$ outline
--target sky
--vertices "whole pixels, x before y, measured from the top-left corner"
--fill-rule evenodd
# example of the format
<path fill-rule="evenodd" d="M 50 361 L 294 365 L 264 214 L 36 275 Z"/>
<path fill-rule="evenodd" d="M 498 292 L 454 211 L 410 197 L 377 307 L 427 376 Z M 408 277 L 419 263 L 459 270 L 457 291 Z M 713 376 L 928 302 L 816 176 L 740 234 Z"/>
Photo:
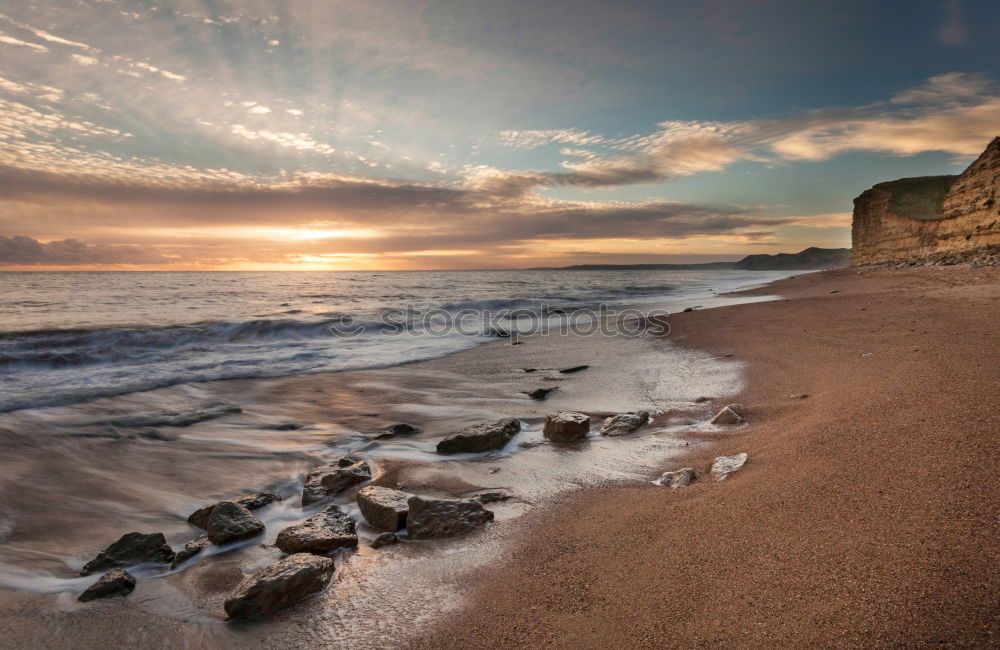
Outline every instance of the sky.
<path fill-rule="evenodd" d="M 0 0 L 0 269 L 314 270 L 513 268 L 592 263 L 671 263 L 733 260 L 751 254 L 849 246 L 852 198 L 876 183 L 901 177 L 960 173 L 1000 130 L 1000 2 L 969 0 L 712 0 L 675 2 L 566 0 Z"/>

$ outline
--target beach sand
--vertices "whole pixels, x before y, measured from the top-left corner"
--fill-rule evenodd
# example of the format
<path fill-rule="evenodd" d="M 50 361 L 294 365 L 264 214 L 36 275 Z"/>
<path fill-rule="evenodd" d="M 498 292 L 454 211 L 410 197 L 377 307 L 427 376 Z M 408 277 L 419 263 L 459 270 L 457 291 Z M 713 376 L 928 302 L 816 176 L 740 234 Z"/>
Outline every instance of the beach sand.
<path fill-rule="evenodd" d="M 996 460 L 1000 374 L 1000 269 L 953 268 L 807 274 L 753 291 L 754 297 L 780 293 L 786 299 L 673 314 L 669 338 L 535 337 L 516 347 L 499 341 L 436 360 L 378 370 L 179 386 L 79 406 L 90 415 L 185 407 L 218 400 L 241 403 L 244 412 L 178 429 L 175 442 L 145 442 L 130 438 L 66 437 L 46 422 L 78 415 L 76 408 L 6 416 L 2 438 L 19 454 L 0 457 L 0 515 L 13 512 L 3 559 L 26 574 L 26 590 L 0 589 L 0 647 L 89 648 L 114 644 L 142 648 L 373 647 L 540 647 L 637 647 L 698 645 L 911 645 L 922 643 L 990 644 L 998 627 Z M 162 530 L 175 547 L 196 534 L 183 517 L 204 502 L 275 485 L 296 494 L 305 470 L 358 448 L 375 461 L 376 483 L 430 495 L 457 496 L 480 487 L 510 489 L 518 498 L 493 505 L 498 521 L 480 534 L 437 542 L 411 542 L 339 556 L 337 579 L 326 592 L 251 626 L 225 624 L 220 605 L 244 576 L 278 558 L 276 549 L 255 544 L 205 558 L 183 571 L 144 579 L 125 601 L 77 604 L 74 593 L 31 593 L 40 584 L 73 581 L 64 563 L 83 560 L 128 529 Z M 459 427 L 508 414 L 523 419 L 525 441 L 539 442 L 542 415 L 562 408 L 602 413 L 640 408 L 666 409 L 649 430 L 620 438 L 591 438 L 579 445 L 518 447 L 496 457 L 441 458 L 432 453 L 437 438 Z M 724 484 L 711 482 L 706 473 L 713 456 L 745 451 L 749 463 Z M 729 401 L 743 403 L 750 425 L 721 430 L 704 422 Z M 694 466 L 700 476 L 690 487 L 672 491 L 649 484 L 661 471 Z M 370 433 L 399 420 L 425 427 L 422 436 L 372 443 Z M 267 516 L 268 539 L 301 515 L 293 499 Z M 526 399 L 525 390 L 559 386 L 545 403 Z M 298 431 L 270 427 L 289 419 L 309 425 Z M 584 372 L 562 375 L 557 369 L 589 364 Z M 353 490 L 335 499 L 352 509 Z"/>
<path fill-rule="evenodd" d="M 733 401 L 744 404 L 750 425 L 717 436 L 717 442 L 662 470 L 692 465 L 699 477 L 690 487 L 674 491 L 644 484 L 578 491 L 550 507 L 532 512 L 518 520 L 517 545 L 470 580 L 477 588 L 461 613 L 445 618 L 412 644 L 422 648 L 537 647 L 832 646 L 996 645 L 1000 640 L 1000 509 L 997 450 L 1000 430 L 1000 268 L 949 267 L 875 271 L 848 269 L 795 277 L 764 289 L 788 299 L 672 316 L 674 341 L 749 361 L 746 388 Z M 712 482 L 707 471 L 713 456 L 748 452 L 749 463 L 726 482 Z"/>

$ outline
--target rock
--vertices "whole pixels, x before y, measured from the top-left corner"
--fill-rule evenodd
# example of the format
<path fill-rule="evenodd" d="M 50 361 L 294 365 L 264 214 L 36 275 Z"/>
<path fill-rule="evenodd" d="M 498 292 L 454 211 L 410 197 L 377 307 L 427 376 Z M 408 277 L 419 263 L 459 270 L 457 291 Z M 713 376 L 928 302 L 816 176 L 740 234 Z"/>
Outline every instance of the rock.
<path fill-rule="evenodd" d="M 170 566 L 171 570 L 175 569 L 185 562 L 201 552 L 210 545 L 210 540 L 204 535 L 196 539 L 185 543 L 184 548 L 177 552 Z"/>
<path fill-rule="evenodd" d="M 394 533 L 388 532 L 384 532 L 379 535 L 370 543 L 370 547 L 374 549 L 380 548 L 389 545 L 394 544 L 398 542 L 398 538 Z"/>
<path fill-rule="evenodd" d="M 566 442 L 578 440 L 584 438 L 590 430 L 590 417 L 584 414 L 572 412 L 558 412 L 546 416 L 543 433 L 546 438 L 558 442 Z"/>
<path fill-rule="evenodd" d="M 464 494 L 462 498 L 478 499 L 482 504 L 507 500 L 513 498 L 514 494 L 508 490 L 501 488 L 495 488 L 491 489 L 485 489 L 477 490 Z"/>
<path fill-rule="evenodd" d="M 702 396 L 697 398 L 694 401 L 694 403 L 702 403 L 707 402 L 711 400 L 711 398 Z"/>
<path fill-rule="evenodd" d="M 412 425 L 404 423 L 399 423 L 385 428 L 384 432 L 375 436 L 376 440 L 390 439 L 395 437 L 404 436 L 412 436 L 420 433 L 421 429 Z"/>
<path fill-rule="evenodd" d="M 712 424 L 723 425 L 731 425 L 744 423 L 746 420 L 733 409 L 739 405 L 732 404 L 722 408 L 713 418 L 711 421 Z"/>
<path fill-rule="evenodd" d="M 389 488 L 374 486 L 367 486 L 358 491 L 357 502 L 364 517 L 373 527 L 387 531 L 395 531 L 405 527 L 408 510 L 407 501 L 412 495 L 405 492 Z"/>
<path fill-rule="evenodd" d="M 134 590 L 136 583 L 136 578 L 123 569 L 117 568 L 107 572 L 96 582 L 85 590 L 77 599 L 81 602 L 87 602 L 97 599 L 120 596 L 125 597 Z"/>
<path fill-rule="evenodd" d="M 527 393 L 530 398 L 536 400 L 544 400 L 550 392 L 558 390 L 558 387 L 553 387 L 551 388 L 539 388 Z"/>
<path fill-rule="evenodd" d="M 145 428 L 137 431 L 135 436 L 148 440 L 152 440 L 164 442 L 173 442 L 180 439 L 180 434 L 163 432 L 154 428 Z"/>
<path fill-rule="evenodd" d="M 684 308 L 683 312 L 686 313 L 693 312 L 695 308 L 691 307 L 686 307 L 688 308 Z"/>
<path fill-rule="evenodd" d="M 564 369 L 557 371 L 562 374 L 570 374 L 582 371 L 587 369 L 591 366 L 587 365 L 579 365 L 581 366 L 576 366 Z"/>
<path fill-rule="evenodd" d="M 462 453 L 477 453 L 502 448 L 522 429 L 519 420 L 511 418 L 505 418 L 493 422 L 474 425 L 451 434 L 442 439 L 437 445 L 437 453 L 443 454 Z"/>
<path fill-rule="evenodd" d="M 229 500 L 228 501 L 237 503 L 251 511 L 259 509 L 283 499 L 279 495 L 269 491 L 263 491 L 261 492 Z M 218 503 L 212 503 L 204 506 L 195 511 L 188 517 L 187 521 L 198 528 L 207 529 L 208 520 L 212 510 Z"/>
<path fill-rule="evenodd" d="M 723 481 L 728 479 L 729 475 L 738 470 L 746 463 L 748 456 L 746 452 L 734 455 L 718 457 L 714 460 L 711 468 L 711 472 L 716 481 Z"/>
<path fill-rule="evenodd" d="M 303 490 L 302 505 L 305 506 L 320 501 L 328 496 L 336 494 L 356 484 L 371 479 L 371 472 L 368 463 L 355 457 L 345 457 L 336 464 L 314 469 L 307 477 Z"/>
<path fill-rule="evenodd" d="M 414 495 L 408 501 L 409 510 L 406 523 L 407 531 L 411 539 L 423 539 L 455 536 L 467 533 L 494 519 L 494 513 L 484 508 L 482 502 L 477 499 L 427 499 Z"/>
<path fill-rule="evenodd" d="M 790 396 L 791 399 L 804 399 L 809 397 L 811 395 L 807 394 L 795 394 Z"/>
<path fill-rule="evenodd" d="M 124 535 L 118 540 L 103 550 L 92 560 L 86 564 L 80 572 L 80 576 L 86 576 L 98 571 L 150 562 L 161 563 L 168 563 L 172 561 L 175 555 L 162 533 L 155 533 L 145 534 L 133 532 Z"/>
<path fill-rule="evenodd" d="M 248 618 L 280 610 L 310 595 L 323 590 L 329 583 L 335 569 L 335 564 L 332 559 L 308 553 L 297 553 L 278 561 L 247 579 L 224 604 L 224 608 L 230 619 Z"/>
<path fill-rule="evenodd" d="M 618 414 L 605 419 L 600 430 L 600 435 L 609 437 L 625 435 L 630 433 L 636 430 L 645 424 L 649 418 L 649 413 L 646 411 L 641 411 L 637 413 L 632 413 Z"/>
<path fill-rule="evenodd" d="M 207 524 L 208 539 L 215 545 L 224 545 L 252 538 L 263 533 L 265 529 L 264 524 L 247 508 L 235 502 L 223 501 L 215 505 L 210 514 Z"/>
<path fill-rule="evenodd" d="M 275 544 L 281 550 L 290 554 L 307 552 L 319 554 L 328 553 L 340 548 L 355 548 L 359 544 L 354 520 L 337 505 L 331 505 L 302 523 L 284 528 L 278 535 Z"/>
<path fill-rule="evenodd" d="M 660 486 L 672 488 L 679 488 L 684 487 L 690 484 L 694 477 L 694 472 L 693 468 L 681 468 L 683 469 L 666 472 L 655 482 Z"/>

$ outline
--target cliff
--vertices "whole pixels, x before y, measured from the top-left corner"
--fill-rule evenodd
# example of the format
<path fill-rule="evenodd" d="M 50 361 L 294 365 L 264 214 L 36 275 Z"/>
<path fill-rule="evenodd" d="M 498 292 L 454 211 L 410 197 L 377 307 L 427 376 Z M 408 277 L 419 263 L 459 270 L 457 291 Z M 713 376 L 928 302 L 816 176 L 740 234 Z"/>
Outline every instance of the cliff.
<path fill-rule="evenodd" d="M 764 254 L 750 255 L 735 263 L 733 268 L 751 270 L 786 270 L 832 268 L 847 266 L 851 264 L 851 249 L 827 249 L 811 247 L 794 254 L 782 253 L 771 255 Z"/>
<path fill-rule="evenodd" d="M 996 137 L 978 159 L 959 176 L 940 176 L 902 179 L 878 184 L 855 199 L 852 226 L 852 264 L 857 265 L 896 264 L 946 264 L 968 262 L 994 264 L 1000 262 L 1000 205 L 996 200 L 1000 185 L 1000 137 Z"/>

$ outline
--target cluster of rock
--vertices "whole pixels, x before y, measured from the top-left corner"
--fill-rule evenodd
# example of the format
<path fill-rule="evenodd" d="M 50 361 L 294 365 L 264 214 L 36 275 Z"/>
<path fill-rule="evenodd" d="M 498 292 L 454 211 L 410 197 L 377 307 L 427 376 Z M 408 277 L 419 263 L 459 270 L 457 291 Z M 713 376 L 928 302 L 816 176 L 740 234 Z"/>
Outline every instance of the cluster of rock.
<path fill-rule="evenodd" d="M 324 589 L 334 574 L 334 562 L 327 555 L 339 550 L 357 548 L 359 541 L 355 520 L 338 505 L 330 505 L 301 523 L 282 528 L 274 544 L 288 556 L 247 578 L 223 606 L 230 619 L 252 617 L 274 611 Z M 282 499 L 274 492 L 265 491 L 206 505 L 192 512 L 187 521 L 206 533 L 186 543 L 180 551 L 174 553 L 162 533 L 128 533 L 106 548 L 81 569 L 81 577 L 100 571 L 108 571 L 78 598 L 82 601 L 129 594 L 137 582 L 123 567 L 149 563 L 163 564 L 175 569 L 213 545 L 222 547 L 258 537 L 265 532 L 265 524 L 253 513 Z M 358 490 L 356 500 L 362 515 L 369 525 L 381 532 L 370 546 L 375 549 L 398 541 L 397 532 L 405 528 L 409 540 L 432 539 L 464 535 L 494 520 L 494 513 L 483 505 L 512 497 L 507 490 L 480 490 L 455 499 L 428 498 L 387 487 L 369 485 Z M 313 469 L 306 475 L 301 498 L 302 506 L 314 504 L 373 478 L 368 462 L 356 456 L 345 456 L 334 463 Z M 447 436 L 437 443 L 438 454 L 479 453 L 503 448 L 522 430 L 519 419 L 507 418 L 471 426 Z M 563 411 L 546 416 L 543 435 L 552 442 L 565 443 L 584 439 L 590 432 L 591 418 L 587 414 Z M 627 435 L 649 422 L 649 412 L 615 414 L 603 421 L 599 434 L 610 437 Z M 718 458 L 712 472 L 722 481 L 747 461 L 745 453 L 740 457 Z M 671 487 L 686 485 L 694 478 L 693 470 L 687 468 L 663 475 L 660 482 Z M 408 425 L 397 425 L 380 436 L 412 435 L 420 430 Z M 743 419 L 728 407 L 736 421 Z"/>

